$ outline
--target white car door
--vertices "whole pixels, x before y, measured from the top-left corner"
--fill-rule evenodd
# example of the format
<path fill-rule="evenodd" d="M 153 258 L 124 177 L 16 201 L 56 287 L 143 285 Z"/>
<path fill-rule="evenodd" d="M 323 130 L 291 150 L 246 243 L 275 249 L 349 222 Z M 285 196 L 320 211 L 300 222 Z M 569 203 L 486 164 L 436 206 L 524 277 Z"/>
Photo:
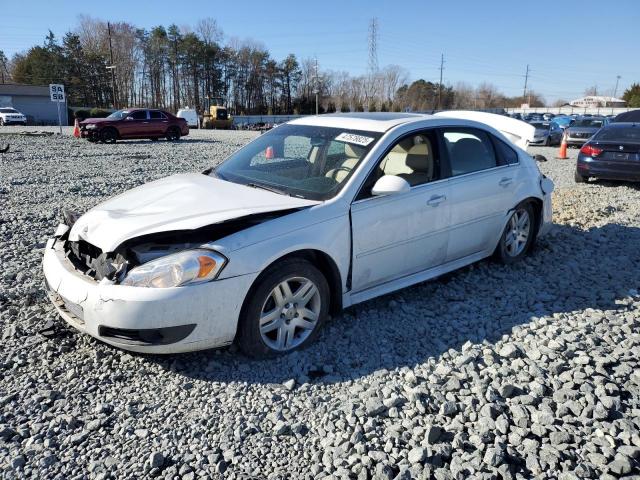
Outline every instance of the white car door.
<path fill-rule="evenodd" d="M 356 293 L 386 282 L 442 264 L 446 258 L 449 218 L 449 192 L 448 179 L 442 179 L 437 137 L 434 131 L 427 130 L 411 134 L 400 139 L 383 157 L 351 207 L 353 240 L 352 291 Z M 412 189 L 407 193 L 384 196 L 371 196 L 372 185 L 383 175 L 397 175 L 408 181 Z"/>
<path fill-rule="evenodd" d="M 474 128 L 460 127 L 445 127 L 441 130 L 450 169 L 450 195 L 451 223 L 447 254 L 447 261 L 452 261 L 492 249 L 501 232 L 506 214 L 513 206 L 513 199 L 518 180 L 517 175 L 517 165 L 508 162 L 517 162 L 517 154 L 512 149 L 513 157 L 509 158 L 501 153 L 502 148 L 511 148 L 486 131 Z"/>

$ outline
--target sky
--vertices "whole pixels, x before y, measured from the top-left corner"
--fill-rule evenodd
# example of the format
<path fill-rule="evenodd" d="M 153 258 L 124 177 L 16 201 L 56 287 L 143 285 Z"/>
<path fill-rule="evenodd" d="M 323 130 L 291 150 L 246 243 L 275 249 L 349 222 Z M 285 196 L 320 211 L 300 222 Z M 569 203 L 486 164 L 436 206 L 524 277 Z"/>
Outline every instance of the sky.
<path fill-rule="evenodd" d="M 300 0 L 220 1 L 110 0 L 106 2 L 15 0 L 0 0 L 0 48 L 9 57 L 43 41 L 49 29 L 59 38 L 76 27 L 79 14 L 83 14 L 109 21 L 125 21 L 146 29 L 159 25 L 194 26 L 199 19 L 209 17 L 216 19 L 227 40 L 231 38 L 252 39 L 263 43 L 277 61 L 294 52 L 299 58 L 317 57 L 320 69 L 342 71 L 357 75 L 366 74 L 368 65 L 368 30 L 371 17 L 378 20 L 377 54 L 379 67 L 395 63 L 408 71 L 410 80 L 422 79 L 438 82 L 440 73 L 440 58 L 444 55 L 444 84 L 466 83 L 475 86 L 488 81 L 508 96 L 522 95 L 527 65 L 531 68 L 527 87 L 544 96 L 549 104 L 559 99 L 570 100 L 582 96 L 586 88 L 598 86 L 598 93 L 612 95 L 619 75 L 618 97 L 632 82 L 640 83 L 640 38 L 636 35 L 640 21 L 640 0 L 525 1 L 511 0 L 453 0 L 447 1 L 421 0 L 323 0 L 315 2 Z"/>

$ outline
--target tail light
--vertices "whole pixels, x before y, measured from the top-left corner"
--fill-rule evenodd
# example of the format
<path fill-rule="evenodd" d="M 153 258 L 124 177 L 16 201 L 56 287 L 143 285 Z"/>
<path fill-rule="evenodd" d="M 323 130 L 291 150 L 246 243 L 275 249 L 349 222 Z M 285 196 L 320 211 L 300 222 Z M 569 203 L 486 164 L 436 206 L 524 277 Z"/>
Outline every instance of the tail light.
<path fill-rule="evenodd" d="M 585 144 L 579 151 L 585 155 L 592 157 L 596 157 L 601 154 L 603 150 L 594 146 L 589 144 Z"/>

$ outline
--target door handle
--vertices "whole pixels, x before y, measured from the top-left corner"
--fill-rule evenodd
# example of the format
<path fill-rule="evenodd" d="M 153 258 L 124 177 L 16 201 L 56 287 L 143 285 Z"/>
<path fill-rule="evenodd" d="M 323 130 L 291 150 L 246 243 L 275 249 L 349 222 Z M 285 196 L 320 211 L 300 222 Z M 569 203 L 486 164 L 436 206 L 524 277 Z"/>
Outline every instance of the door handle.
<path fill-rule="evenodd" d="M 425 203 L 430 206 L 435 207 L 439 205 L 441 203 L 446 200 L 446 196 L 442 195 L 434 195 Z"/>
<path fill-rule="evenodd" d="M 499 183 L 500 186 L 505 187 L 511 184 L 513 180 L 511 179 L 513 178 L 504 177 L 506 178 L 502 178 Z"/>

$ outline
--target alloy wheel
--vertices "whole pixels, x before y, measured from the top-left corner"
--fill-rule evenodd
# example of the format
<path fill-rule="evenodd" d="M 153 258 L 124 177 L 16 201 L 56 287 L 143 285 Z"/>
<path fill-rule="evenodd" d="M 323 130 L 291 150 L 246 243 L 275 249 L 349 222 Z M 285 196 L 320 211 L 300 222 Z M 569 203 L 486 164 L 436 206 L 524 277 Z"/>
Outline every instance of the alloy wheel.
<path fill-rule="evenodd" d="M 527 210 L 522 207 L 514 212 L 509 221 L 505 235 L 505 249 L 508 255 L 512 257 L 516 257 L 522 253 L 526 247 L 531 229 L 531 223 L 529 214 Z"/>
<path fill-rule="evenodd" d="M 263 341 L 269 348 L 278 351 L 287 351 L 295 348 L 301 344 L 310 336 L 317 326 L 321 310 L 321 298 L 319 289 L 313 281 L 303 277 L 291 277 L 281 282 L 274 287 L 265 301 L 261 310 L 259 325 L 260 334 Z"/>

